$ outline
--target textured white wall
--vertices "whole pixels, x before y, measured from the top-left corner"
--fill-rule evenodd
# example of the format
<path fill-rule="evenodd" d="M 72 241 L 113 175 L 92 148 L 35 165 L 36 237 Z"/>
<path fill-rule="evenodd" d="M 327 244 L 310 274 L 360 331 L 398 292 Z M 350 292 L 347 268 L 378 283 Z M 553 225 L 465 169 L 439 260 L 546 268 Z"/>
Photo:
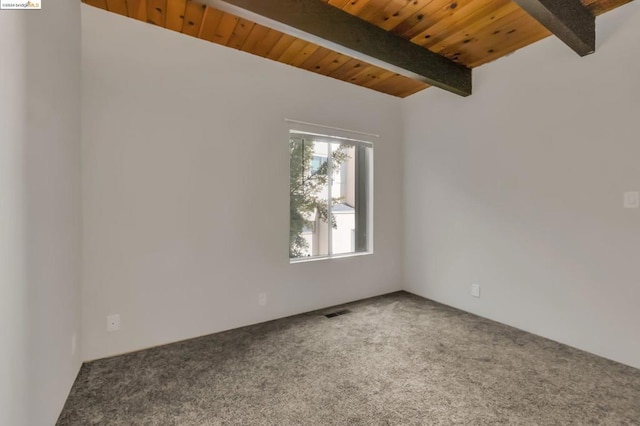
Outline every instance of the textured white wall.
<path fill-rule="evenodd" d="M 0 15 L 0 40 L 11 40 L 0 51 L 0 75 L 14 78 L 0 78 L 0 295 L 0 380 L 0 424 L 24 424 L 27 410 L 26 401 L 27 362 L 26 364 L 27 326 L 25 319 L 26 290 L 24 219 L 24 186 L 22 176 L 24 158 L 23 145 L 26 117 L 25 71 L 24 60 L 25 55 L 23 37 L 26 29 L 23 16 L 4 14 Z"/>
<path fill-rule="evenodd" d="M 0 425 L 37 426 L 54 424 L 80 366 L 81 358 L 79 352 L 72 354 L 71 340 L 80 332 L 80 245 L 81 239 L 80 182 L 80 7 L 76 0 L 58 0 L 47 3 L 42 11 L 2 11 L 0 17 L 0 148 Z"/>
<path fill-rule="evenodd" d="M 232 328 L 401 289 L 402 194 L 401 107 L 397 99 L 94 9 L 83 5 L 83 186 L 84 228 L 83 326 L 86 336 L 84 358 L 93 359 Z M 375 142 L 375 255 L 290 265 L 288 259 L 288 128 L 284 117 L 382 134 Z M 105 317 L 112 312 L 122 315 L 122 329 L 114 334 L 105 332 Z M 268 306 L 258 306 L 258 293 L 268 293 Z"/>
<path fill-rule="evenodd" d="M 581 59 L 553 37 L 476 71 L 475 95 L 464 99 L 433 89 L 410 97 L 405 104 L 405 218 L 406 288 L 414 293 L 640 368 L 640 308 L 640 276 L 637 269 L 640 250 L 640 210 L 623 209 L 623 192 L 640 190 L 640 146 L 638 120 L 640 113 L 640 58 L 635 53 L 640 42 L 640 4 L 635 2 L 597 19 L 599 45 L 596 54 Z M 470 297 L 471 283 L 481 284 L 482 298 Z"/>

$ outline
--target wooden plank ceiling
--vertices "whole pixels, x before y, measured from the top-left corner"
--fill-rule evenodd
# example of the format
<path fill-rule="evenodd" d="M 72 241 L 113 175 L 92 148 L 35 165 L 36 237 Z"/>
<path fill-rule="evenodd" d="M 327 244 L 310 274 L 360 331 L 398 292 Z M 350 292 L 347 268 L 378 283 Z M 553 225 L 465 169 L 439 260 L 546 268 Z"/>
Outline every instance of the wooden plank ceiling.
<path fill-rule="evenodd" d="M 317 0 L 322 1 L 467 67 L 474 68 L 504 56 L 550 35 L 549 31 L 510 0 Z M 403 98 L 429 87 L 426 83 L 412 79 L 239 17 L 190 0 L 82 0 L 87 4 L 115 13 L 205 40 L 395 96 Z M 593 14 L 600 15 L 632 0 L 580 0 Z"/>

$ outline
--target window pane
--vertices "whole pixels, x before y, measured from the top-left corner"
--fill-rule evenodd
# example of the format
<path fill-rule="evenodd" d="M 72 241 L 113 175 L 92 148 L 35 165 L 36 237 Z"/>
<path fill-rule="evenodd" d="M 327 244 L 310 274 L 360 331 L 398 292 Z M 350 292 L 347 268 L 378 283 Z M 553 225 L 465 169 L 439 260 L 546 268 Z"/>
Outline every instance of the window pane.
<path fill-rule="evenodd" d="M 373 152 L 372 148 L 363 146 L 357 146 L 354 148 L 355 162 L 355 185 L 354 194 L 356 202 L 355 223 L 355 232 L 354 236 L 356 252 L 365 252 L 371 250 L 371 239 L 370 232 L 371 228 L 372 188 L 372 178 Z"/>
<path fill-rule="evenodd" d="M 355 150 L 353 146 L 334 143 L 331 146 L 332 155 L 331 204 L 331 217 L 332 225 L 331 240 L 332 254 L 343 254 L 355 252 L 355 210 L 356 205 L 355 192 Z"/>
<path fill-rule="evenodd" d="M 323 142 L 315 142 L 306 138 L 290 138 L 290 243 L 289 254 L 290 258 L 301 258 L 313 256 L 325 256 L 329 254 L 328 231 L 328 171 L 329 167 L 328 158 L 328 144 Z"/>

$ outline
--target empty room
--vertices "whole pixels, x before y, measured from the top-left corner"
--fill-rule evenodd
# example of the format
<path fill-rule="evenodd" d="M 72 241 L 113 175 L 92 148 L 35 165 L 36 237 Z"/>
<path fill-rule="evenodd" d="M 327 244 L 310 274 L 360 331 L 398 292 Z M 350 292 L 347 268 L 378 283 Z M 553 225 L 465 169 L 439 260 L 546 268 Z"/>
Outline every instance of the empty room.
<path fill-rule="evenodd" d="M 640 2 L 625 0 L 109 0 L 0 0 L 0 426 L 168 425 L 640 425 L 640 55 Z"/>

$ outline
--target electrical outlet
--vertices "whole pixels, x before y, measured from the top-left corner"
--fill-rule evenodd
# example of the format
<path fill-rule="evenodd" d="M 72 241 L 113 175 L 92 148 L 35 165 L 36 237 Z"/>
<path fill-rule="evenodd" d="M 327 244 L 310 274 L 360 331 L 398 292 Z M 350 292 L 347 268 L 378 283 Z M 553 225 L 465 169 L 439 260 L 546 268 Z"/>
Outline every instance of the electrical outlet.
<path fill-rule="evenodd" d="M 471 287 L 471 295 L 478 298 L 480 297 L 480 286 L 477 284 L 472 284 Z"/>
<path fill-rule="evenodd" d="M 267 294 L 265 293 L 260 293 L 258 297 L 258 302 L 259 306 L 266 306 L 267 304 Z"/>
<path fill-rule="evenodd" d="M 626 208 L 630 208 L 635 209 L 640 208 L 640 193 L 638 192 L 625 192 L 624 195 L 624 207 Z"/>
<path fill-rule="evenodd" d="M 118 314 L 112 314 L 107 316 L 107 331 L 110 332 L 118 331 L 120 328 L 120 315 Z"/>

